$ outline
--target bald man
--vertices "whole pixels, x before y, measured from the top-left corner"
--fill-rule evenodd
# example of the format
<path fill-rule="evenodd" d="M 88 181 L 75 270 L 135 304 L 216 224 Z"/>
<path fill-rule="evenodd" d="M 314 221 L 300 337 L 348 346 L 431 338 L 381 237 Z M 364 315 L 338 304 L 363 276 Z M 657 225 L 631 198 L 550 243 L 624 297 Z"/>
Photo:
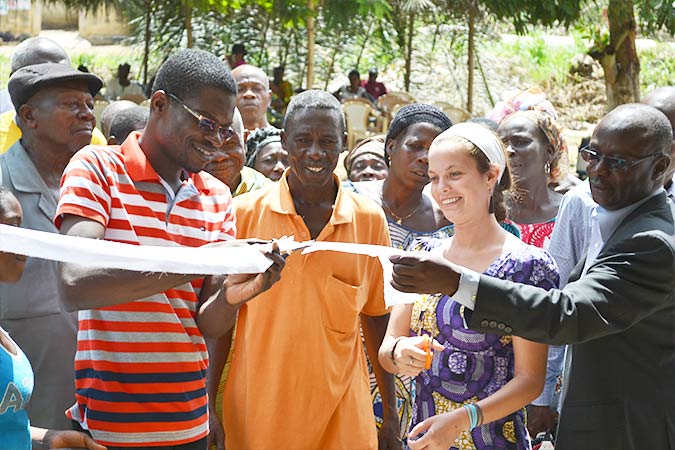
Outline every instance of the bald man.
<path fill-rule="evenodd" d="M 237 66 L 231 73 L 238 86 L 237 103 L 237 107 L 241 113 L 245 129 L 252 131 L 259 128 L 270 126 L 267 117 L 267 110 L 271 103 L 271 99 L 272 93 L 269 87 L 269 77 L 259 68 L 249 64 Z"/>
<path fill-rule="evenodd" d="M 116 115 L 120 112 L 127 109 L 133 108 L 139 105 L 129 100 L 119 100 L 112 102 L 107 106 L 103 110 L 101 114 L 100 121 L 100 126 L 102 130 L 105 137 L 108 138 L 110 137 L 110 129 L 113 121 Z"/>
<path fill-rule="evenodd" d="M 65 49 L 53 40 L 40 36 L 27 39 L 19 44 L 15 49 L 12 56 L 10 76 L 19 69 L 31 65 L 45 63 L 53 63 L 71 65 L 71 61 Z M 4 153 L 21 138 L 22 133 L 16 121 L 16 113 L 6 88 L 0 92 L 0 153 Z M 103 145 L 107 143 L 106 139 L 98 128 L 93 129 L 91 144 Z"/>
<path fill-rule="evenodd" d="M 652 106 L 664 113 L 668 119 L 675 133 L 675 86 L 667 86 L 658 88 L 648 94 L 642 101 L 643 104 Z M 671 164 L 666 175 L 664 187 L 668 195 L 671 199 L 675 199 L 675 188 L 673 178 L 675 174 L 675 139 L 671 151 Z"/>
<path fill-rule="evenodd" d="M 549 245 L 548 250 L 558 264 L 560 275 L 560 287 L 565 286 L 573 269 L 584 256 L 591 238 L 590 218 L 592 209 L 598 205 L 592 198 L 589 182 L 584 182 L 567 192 L 561 201 L 556 219 L 556 224 Z M 546 388 L 540 397 L 534 401 L 528 411 L 528 429 L 533 436 L 539 431 L 549 430 L 553 426 L 555 411 L 558 405 L 554 404 L 553 392 L 557 377 L 561 373 L 564 357 L 564 350 L 551 348 L 549 354 Z M 675 134 L 675 86 L 659 87 L 643 98 L 642 103 L 654 107 L 662 112 L 668 120 Z M 671 200 L 675 199 L 675 187 L 673 183 L 673 177 L 675 173 L 675 140 L 671 152 L 671 163 L 664 177 L 664 186 L 667 195 Z"/>
<path fill-rule="evenodd" d="M 71 64 L 70 58 L 62 47 L 54 41 L 45 37 L 38 36 L 27 39 L 18 44 L 12 55 L 10 76 L 19 69 L 28 65 L 36 64 L 46 62 L 50 62 L 66 64 Z M 0 92 L 0 113 L 5 113 L 14 109 L 7 87 Z"/>

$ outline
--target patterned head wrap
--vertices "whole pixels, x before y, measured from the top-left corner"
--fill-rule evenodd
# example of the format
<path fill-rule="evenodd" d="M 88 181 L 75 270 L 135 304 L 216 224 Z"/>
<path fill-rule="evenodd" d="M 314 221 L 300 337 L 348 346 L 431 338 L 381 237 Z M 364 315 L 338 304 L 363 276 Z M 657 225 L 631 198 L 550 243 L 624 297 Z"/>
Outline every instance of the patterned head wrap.
<path fill-rule="evenodd" d="M 352 164 L 356 158 L 364 154 L 373 154 L 380 157 L 384 160 L 386 159 L 384 141 L 386 136 L 379 134 L 368 138 L 362 141 L 351 150 L 347 154 L 344 160 L 344 165 L 348 174 L 350 173 Z"/>
<path fill-rule="evenodd" d="M 246 148 L 247 146 L 245 165 L 252 168 L 254 166 L 258 151 L 267 145 L 274 142 L 281 142 L 280 134 L 281 130 L 272 126 L 257 129 L 250 134 L 246 142 Z"/>
<path fill-rule="evenodd" d="M 538 87 L 532 87 L 524 91 L 511 90 L 504 93 L 503 100 L 498 103 L 488 115 L 489 118 L 501 124 L 506 118 L 515 117 L 523 117 L 535 123 L 553 147 L 553 155 L 550 161 L 550 172 L 549 176 L 551 182 L 558 182 L 565 178 L 569 169 L 568 148 L 562 133 L 563 129 L 557 120 L 558 115 L 554 107 L 546 98 L 546 94 Z"/>

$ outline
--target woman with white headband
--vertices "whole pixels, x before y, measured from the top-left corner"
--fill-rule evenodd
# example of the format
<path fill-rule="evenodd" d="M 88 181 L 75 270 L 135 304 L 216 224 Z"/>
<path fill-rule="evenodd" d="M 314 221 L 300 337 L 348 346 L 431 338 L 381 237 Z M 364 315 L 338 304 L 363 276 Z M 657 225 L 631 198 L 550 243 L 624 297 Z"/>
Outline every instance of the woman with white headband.
<path fill-rule="evenodd" d="M 542 391 L 546 369 L 547 346 L 515 337 L 479 333 L 469 330 L 466 324 L 470 312 L 450 297 L 441 294 L 420 296 L 414 305 L 396 305 L 392 312 L 386 336 L 379 351 L 380 362 L 386 370 L 416 377 L 413 417 L 408 442 L 410 449 L 530 449 L 525 423 L 524 407 Z M 511 177 L 503 145 L 495 133 L 480 124 L 461 122 L 439 135 L 433 142 L 429 151 L 429 171 L 432 195 L 449 221 L 455 224 L 455 236 L 438 241 L 434 250 L 450 261 L 492 276 L 546 288 L 557 287 L 559 278 L 555 262 L 544 250 L 525 244 L 498 224 L 505 219 L 504 193 L 511 188 Z"/>

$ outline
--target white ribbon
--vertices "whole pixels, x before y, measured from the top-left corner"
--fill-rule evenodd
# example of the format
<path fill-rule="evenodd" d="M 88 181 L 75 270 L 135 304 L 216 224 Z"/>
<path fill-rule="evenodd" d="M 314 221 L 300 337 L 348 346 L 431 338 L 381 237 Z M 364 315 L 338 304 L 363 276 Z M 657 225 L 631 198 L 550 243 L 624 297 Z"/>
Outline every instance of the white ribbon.
<path fill-rule="evenodd" d="M 271 250 L 271 244 L 255 244 L 238 247 L 221 247 L 141 246 L 102 240 L 68 236 L 16 227 L 0 224 L 0 251 L 33 257 L 83 265 L 136 271 L 210 275 L 215 274 L 262 273 L 272 264 L 271 260 L 264 256 L 264 252 Z M 388 257 L 404 251 L 384 246 L 336 242 L 297 242 L 290 238 L 284 238 L 277 241 L 280 252 L 288 252 L 304 249 L 303 254 L 319 251 L 334 251 L 378 257 L 383 268 L 384 280 L 385 302 L 387 306 L 414 302 L 418 294 L 408 294 L 397 291 L 390 284 L 393 266 Z"/>
<path fill-rule="evenodd" d="M 91 266 L 146 272 L 161 272 L 187 274 L 213 274 L 262 273 L 271 265 L 271 261 L 262 254 L 260 246 L 234 247 L 181 247 L 141 246 L 102 240 L 68 236 L 5 225 L 0 225 L 0 251 L 45 259 Z"/>

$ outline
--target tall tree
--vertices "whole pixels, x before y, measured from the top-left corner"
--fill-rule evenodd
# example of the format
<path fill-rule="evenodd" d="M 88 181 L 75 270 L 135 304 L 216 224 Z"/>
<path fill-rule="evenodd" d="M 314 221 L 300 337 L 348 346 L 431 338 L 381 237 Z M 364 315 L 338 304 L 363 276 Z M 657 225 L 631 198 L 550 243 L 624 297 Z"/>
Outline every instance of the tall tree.
<path fill-rule="evenodd" d="M 604 70 L 609 110 L 621 104 L 639 101 L 639 77 L 640 65 L 635 43 L 638 28 L 647 31 L 664 29 L 671 33 L 675 33 L 675 10 L 672 0 L 608 0 L 608 2 L 592 0 L 538 0 L 523 2 L 516 0 L 479 0 L 488 12 L 499 18 L 512 21 L 518 33 L 524 32 L 529 25 L 536 24 L 550 25 L 559 24 L 567 26 L 579 19 L 584 5 L 602 6 L 606 4 L 607 10 L 608 34 L 596 33 L 597 38 L 588 53 L 599 61 Z M 588 26 L 598 26 L 597 22 Z"/>
<path fill-rule="evenodd" d="M 599 49 L 597 44 L 589 51 L 590 55 L 600 63 L 604 70 L 606 90 L 609 110 L 621 104 L 640 101 L 639 85 L 640 62 L 636 48 L 636 41 L 637 27 L 634 14 L 633 0 L 609 0 L 609 5 L 607 9 L 607 16 L 609 27 L 609 41 Z"/>

